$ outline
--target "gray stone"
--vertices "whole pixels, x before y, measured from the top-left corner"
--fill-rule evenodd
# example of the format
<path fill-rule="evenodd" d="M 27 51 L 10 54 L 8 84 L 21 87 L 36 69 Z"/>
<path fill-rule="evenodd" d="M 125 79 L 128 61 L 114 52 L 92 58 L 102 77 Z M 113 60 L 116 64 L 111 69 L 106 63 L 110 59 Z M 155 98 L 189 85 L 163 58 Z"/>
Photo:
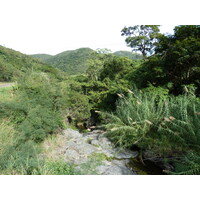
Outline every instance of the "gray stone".
<path fill-rule="evenodd" d="M 123 161 L 121 161 L 115 160 L 109 163 L 106 163 L 103 165 L 97 167 L 98 172 L 100 173 L 98 174 L 105 175 L 134 175 L 135 173 L 125 166 Z"/>
<path fill-rule="evenodd" d="M 83 137 L 83 135 L 78 132 L 78 131 L 70 129 L 67 129 L 63 131 L 64 134 L 67 140 L 78 138 Z"/>
<path fill-rule="evenodd" d="M 81 144 L 76 148 L 79 150 L 80 154 L 90 155 L 91 154 L 95 152 L 96 151 L 98 150 L 92 145 L 85 143 L 86 144 Z"/>
<path fill-rule="evenodd" d="M 111 140 L 110 142 L 107 138 L 103 137 L 100 137 L 98 141 L 99 141 L 99 145 L 103 148 L 108 148 L 106 149 L 112 148 L 112 145 Z"/>
<path fill-rule="evenodd" d="M 115 154 L 114 157 L 118 159 L 128 159 L 137 157 L 139 153 L 136 151 L 131 151 L 125 150 L 127 151 L 124 150 L 122 151 L 120 151 Z"/>
<path fill-rule="evenodd" d="M 66 162 L 69 162 L 76 163 L 77 160 L 80 159 L 80 155 L 76 150 L 72 149 L 67 149 L 69 150 L 66 150 L 64 158 Z"/>
<path fill-rule="evenodd" d="M 93 145 L 99 146 L 99 141 L 97 140 L 92 140 L 91 143 Z"/>
<path fill-rule="evenodd" d="M 63 155 L 66 162 L 75 164 L 77 169 L 81 170 L 82 167 L 83 174 L 94 174 L 95 170 L 97 174 L 108 175 L 131 175 L 136 174 L 131 170 L 127 166 L 128 159 L 136 157 L 139 153 L 135 152 L 123 150 L 121 150 L 114 148 L 112 143 L 109 139 L 105 137 L 104 132 L 97 130 L 95 130 L 89 133 L 80 134 L 77 130 L 68 129 L 64 131 L 63 139 L 65 144 L 64 147 L 59 147 L 58 152 Z M 100 160 L 96 154 L 102 154 L 106 155 L 109 159 L 108 160 L 105 156 L 105 160 Z"/>

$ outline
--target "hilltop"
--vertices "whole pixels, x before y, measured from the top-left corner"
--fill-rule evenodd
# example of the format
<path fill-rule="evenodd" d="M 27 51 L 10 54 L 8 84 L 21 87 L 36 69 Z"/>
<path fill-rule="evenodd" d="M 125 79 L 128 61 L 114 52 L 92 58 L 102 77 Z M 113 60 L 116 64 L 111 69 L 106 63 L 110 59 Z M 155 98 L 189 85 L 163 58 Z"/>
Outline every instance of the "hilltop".
<path fill-rule="evenodd" d="M 87 65 L 87 61 L 91 58 L 91 54 L 95 51 L 89 48 L 79 48 L 81 49 L 65 51 L 54 56 L 51 56 L 47 54 L 39 54 L 31 55 L 34 57 L 39 59 L 45 63 L 50 65 L 63 71 L 66 72 L 71 75 L 85 72 L 88 66 Z"/>
<path fill-rule="evenodd" d="M 4 47 L 0 45 L 0 81 L 10 81 L 24 74 L 26 71 L 31 70 L 39 71 L 48 73 L 55 76 L 59 76 L 60 75 L 60 71 L 48 65 L 43 63 L 37 59 L 30 56 L 26 55 L 14 50 Z"/>
<path fill-rule="evenodd" d="M 141 54 L 135 53 L 128 51 L 117 51 L 112 54 L 122 57 L 128 57 L 128 58 L 133 60 L 134 59 L 142 59 L 143 57 Z"/>
<path fill-rule="evenodd" d="M 46 54 L 37 54 L 31 55 L 35 58 L 38 58 L 39 60 L 52 66 L 66 72 L 71 75 L 83 73 L 87 70 L 88 66 L 88 60 L 90 60 L 91 59 L 93 54 L 95 51 L 89 48 L 78 48 L 80 49 L 65 51 L 54 56 L 53 56 Z M 134 53 L 127 51 L 118 51 L 113 53 L 114 55 L 122 57 L 127 57 L 130 59 L 142 59 L 142 57 L 140 54 Z"/>
<path fill-rule="evenodd" d="M 46 60 L 54 56 L 47 54 L 34 54 L 32 55 L 31 56 L 40 60 L 44 62 Z"/>

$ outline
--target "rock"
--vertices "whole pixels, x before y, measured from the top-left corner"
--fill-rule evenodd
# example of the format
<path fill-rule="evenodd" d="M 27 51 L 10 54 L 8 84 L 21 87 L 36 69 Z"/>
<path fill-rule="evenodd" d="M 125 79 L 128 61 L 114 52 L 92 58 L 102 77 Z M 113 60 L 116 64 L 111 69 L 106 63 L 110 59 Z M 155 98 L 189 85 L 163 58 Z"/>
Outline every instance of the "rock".
<path fill-rule="evenodd" d="M 78 131 L 70 129 L 66 129 L 63 134 L 64 146 L 58 148 L 59 155 L 63 156 L 65 161 L 69 163 L 73 163 L 79 171 L 83 174 L 96 174 L 109 175 L 131 175 L 136 174 L 132 170 L 127 167 L 127 162 L 129 158 L 134 158 L 139 154 L 136 152 L 122 150 L 124 151 L 114 148 L 112 143 L 109 139 L 105 137 L 104 132 L 99 130 L 93 130 L 92 132 L 81 134 Z"/>
<path fill-rule="evenodd" d="M 99 146 L 99 141 L 97 140 L 93 140 L 92 139 L 91 144 L 95 146 Z"/>
<path fill-rule="evenodd" d="M 120 159 L 128 159 L 137 157 L 139 154 L 139 152 L 138 151 L 134 151 L 122 150 L 124 151 L 120 151 L 115 154 L 114 157 Z"/>
<path fill-rule="evenodd" d="M 101 153 L 104 153 L 107 157 L 114 158 L 115 156 L 116 151 L 115 150 L 111 148 L 109 149 L 101 148 Z"/>
<path fill-rule="evenodd" d="M 67 151 L 66 149 L 64 160 L 69 163 L 70 162 L 74 164 L 76 164 L 76 161 L 80 159 L 80 155 L 76 150 L 72 149 L 68 149 Z"/>
<path fill-rule="evenodd" d="M 96 147 L 95 147 L 92 145 L 85 143 L 86 144 L 81 144 L 76 148 L 79 150 L 80 154 L 83 154 L 88 156 L 89 155 L 95 152 L 96 151 L 97 151 Z"/>
<path fill-rule="evenodd" d="M 78 131 L 70 129 L 67 129 L 63 131 L 64 135 L 65 136 L 67 140 L 79 138 L 83 137 L 83 135 L 78 132 Z"/>
<path fill-rule="evenodd" d="M 84 139 L 87 143 L 87 141 L 98 140 L 98 134 L 86 134 L 88 135 L 84 135 Z"/>
<path fill-rule="evenodd" d="M 114 160 L 111 162 L 106 162 L 105 164 L 98 167 L 97 168 L 97 169 L 99 173 L 99 174 L 104 175 L 132 175 L 136 174 L 132 171 L 127 167 L 126 167 L 124 162 L 122 161 Z"/>
<path fill-rule="evenodd" d="M 103 148 L 110 149 L 108 148 L 112 148 L 112 145 L 111 140 L 110 142 L 107 138 L 103 137 L 99 137 L 98 142 L 99 140 L 99 145 Z"/>

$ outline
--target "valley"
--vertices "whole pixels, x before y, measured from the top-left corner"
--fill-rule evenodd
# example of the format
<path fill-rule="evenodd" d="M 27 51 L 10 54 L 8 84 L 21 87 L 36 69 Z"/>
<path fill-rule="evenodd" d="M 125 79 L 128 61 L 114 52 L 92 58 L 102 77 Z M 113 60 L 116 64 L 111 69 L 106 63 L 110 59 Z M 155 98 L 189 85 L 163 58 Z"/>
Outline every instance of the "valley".
<path fill-rule="evenodd" d="M 160 34 L 158 25 L 137 25 L 122 29 L 122 36 L 126 37 L 125 42 L 136 52 L 120 51 L 112 53 L 106 49 L 99 49 L 95 51 L 89 48 L 82 48 L 62 52 L 56 55 L 41 54 L 27 55 L 0 45 L 0 174 L 25 175 L 119 175 L 151 174 L 164 175 L 195 175 L 200 174 L 200 78 L 200 42 L 199 38 L 200 32 L 200 25 L 184 25 L 176 26 L 173 35 Z"/>

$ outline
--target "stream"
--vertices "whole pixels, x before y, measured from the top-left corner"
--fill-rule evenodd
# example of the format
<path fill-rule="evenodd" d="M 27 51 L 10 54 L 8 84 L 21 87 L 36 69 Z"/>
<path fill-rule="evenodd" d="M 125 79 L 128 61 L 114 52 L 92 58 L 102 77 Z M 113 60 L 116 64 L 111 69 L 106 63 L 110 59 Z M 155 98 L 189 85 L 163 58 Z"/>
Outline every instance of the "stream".
<path fill-rule="evenodd" d="M 143 163 L 138 160 L 139 152 L 135 151 L 120 149 L 115 147 L 109 139 L 105 136 L 105 132 L 101 130 L 94 130 L 90 132 L 86 133 L 81 133 L 78 131 L 70 129 L 66 129 L 60 137 L 64 141 L 64 145 L 56 150 L 56 153 L 58 157 L 62 156 L 67 163 L 73 164 L 80 174 L 91 175 L 163 175 L 162 169 L 157 166 L 152 162 L 147 160 Z"/>

